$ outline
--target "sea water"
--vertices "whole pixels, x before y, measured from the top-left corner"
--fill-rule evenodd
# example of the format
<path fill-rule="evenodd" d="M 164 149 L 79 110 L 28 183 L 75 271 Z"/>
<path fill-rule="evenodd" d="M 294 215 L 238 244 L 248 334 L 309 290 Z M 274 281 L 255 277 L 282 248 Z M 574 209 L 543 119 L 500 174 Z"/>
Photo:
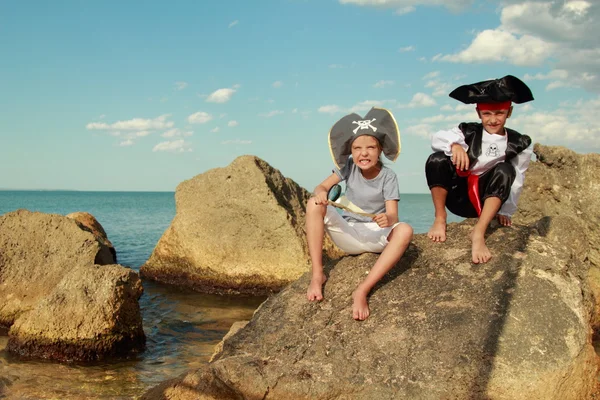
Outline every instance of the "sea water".
<path fill-rule="evenodd" d="M 5 351 L 7 336 L 0 336 L 0 397 L 19 399 L 59 398 L 64 399 L 130 399 L 138 396 L 151 387 L 167 379 L 175 377 L 188 370 L 198 368 L 208 362 L 214 348 L 235 321 L 248 319 L 265 297 L 239 297 L 208 295 L 143 280 L 144 292 L 140 300 L 144 330 L 147 337 L 147 349 L 136 359 L 109 363 L 77 365 L 18 360 Z M 0 191 L 0 215 L 18 209 L 65 215 L 77 211 L 89 212 L 100 222 L 117 252 L 118 263 L 136 270 L 149 258 L 155 246 L 175 215 L 174 192 L 89 192 L 67 191 Z M 412 225 L 415 233 L 425 233 L 433 221 L 433 209 L 430 194 L 403 194 L 399 206 L 399 219 Z M 450 221 L 458 221 L 458 218 L 450 217 Z"/>

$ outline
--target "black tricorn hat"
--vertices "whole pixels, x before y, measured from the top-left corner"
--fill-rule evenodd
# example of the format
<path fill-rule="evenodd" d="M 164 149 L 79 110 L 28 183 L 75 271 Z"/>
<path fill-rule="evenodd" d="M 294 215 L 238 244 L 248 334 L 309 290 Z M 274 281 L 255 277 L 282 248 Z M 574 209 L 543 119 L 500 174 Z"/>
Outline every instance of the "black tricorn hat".
<path fill-rule="evenodd" d="M 508 75 L 502 78 L 475 83 L 461 86 L 452 91 L 449 96 L 466 104 L 483 103 L 500 103 L 510 101 L 518 104 L 527 102 L 534 99 L 531 91 L 527 85 L 519 79 L 511 75 Z"/>
<path fill-rule="evenodd" d="M 364 118 L 355 113 L 347 115 L 334 124 L 329 133 L 329 146 L 332 158 L 338 169 L 342 169 L 346 163 L 351 153 L 351 145 L 355 138 L 364 135 L 369 135 L 377 138 L 382 147 L 383 154 L 391 161 L 395 161 L 401 152 L 400 132 L 395 119 L 391 112 L 386 109 L 373 107 L 365 116 Z"/>

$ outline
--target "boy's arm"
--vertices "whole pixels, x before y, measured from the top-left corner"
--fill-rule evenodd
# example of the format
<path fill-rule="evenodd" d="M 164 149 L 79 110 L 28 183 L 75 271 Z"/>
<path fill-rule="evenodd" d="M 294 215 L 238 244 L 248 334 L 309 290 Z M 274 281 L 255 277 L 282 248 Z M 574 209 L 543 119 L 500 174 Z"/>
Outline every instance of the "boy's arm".
<path fill-rule="evenodd" d="M 533 146 L 531 145 L 511 160 L 511 162 L 515 168 L 516 176 L 511 188 L 511 192 L 508 199 L 501 207 L 498 213 L 499 215 L 503 215 L 511 218 L 517 209 L 517 204 L 523 187 L 525 172 L 529 165 L 533 151 Z"/>
<path fill-rule="evenodd" d="M 466 144 L 464 135 L 462 131 L 457 127 L 447 131 L 438 131 L 432 135 L 432 149 L 437 152 L 438 151 L 443 151 L 447 156 L 451 156 L 452 154 L 451 148 L 454 143 L 459 144 L 466 152 L 468 149 L 468 145 Z"/>

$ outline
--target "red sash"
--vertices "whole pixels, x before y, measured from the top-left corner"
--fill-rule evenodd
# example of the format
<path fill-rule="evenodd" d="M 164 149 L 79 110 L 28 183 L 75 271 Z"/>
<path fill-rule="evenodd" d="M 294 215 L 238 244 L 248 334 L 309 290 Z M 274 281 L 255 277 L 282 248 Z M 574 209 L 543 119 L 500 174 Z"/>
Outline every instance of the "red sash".
<path fill-rule="evenodd" d="M 479 194 L 479 175 L 472 174 L 470 170 L 462 171 L 457 168 L 456 170 L 458 176 L 463 177 L 467 177 L 467 188 L 468 196 L 478 215 L 480 217 L 482 209 Z"/>

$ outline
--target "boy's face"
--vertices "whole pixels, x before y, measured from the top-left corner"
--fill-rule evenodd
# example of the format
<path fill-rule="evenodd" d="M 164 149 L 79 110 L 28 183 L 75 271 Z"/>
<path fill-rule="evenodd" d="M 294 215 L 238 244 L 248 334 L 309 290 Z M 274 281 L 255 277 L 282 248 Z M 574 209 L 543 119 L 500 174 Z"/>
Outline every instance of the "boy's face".
<path fill-rule="evenodd" d="M 477 109 L 478 115 L 482 122 L 484 128 L 488 133 L 493 134 L 497 134 L 504 135 L 505 133 L 504 129 L 506 121 L 510 116 L 512 112 L 512 107 L 507 109 L 493 110 L 481 110 Z"/>

